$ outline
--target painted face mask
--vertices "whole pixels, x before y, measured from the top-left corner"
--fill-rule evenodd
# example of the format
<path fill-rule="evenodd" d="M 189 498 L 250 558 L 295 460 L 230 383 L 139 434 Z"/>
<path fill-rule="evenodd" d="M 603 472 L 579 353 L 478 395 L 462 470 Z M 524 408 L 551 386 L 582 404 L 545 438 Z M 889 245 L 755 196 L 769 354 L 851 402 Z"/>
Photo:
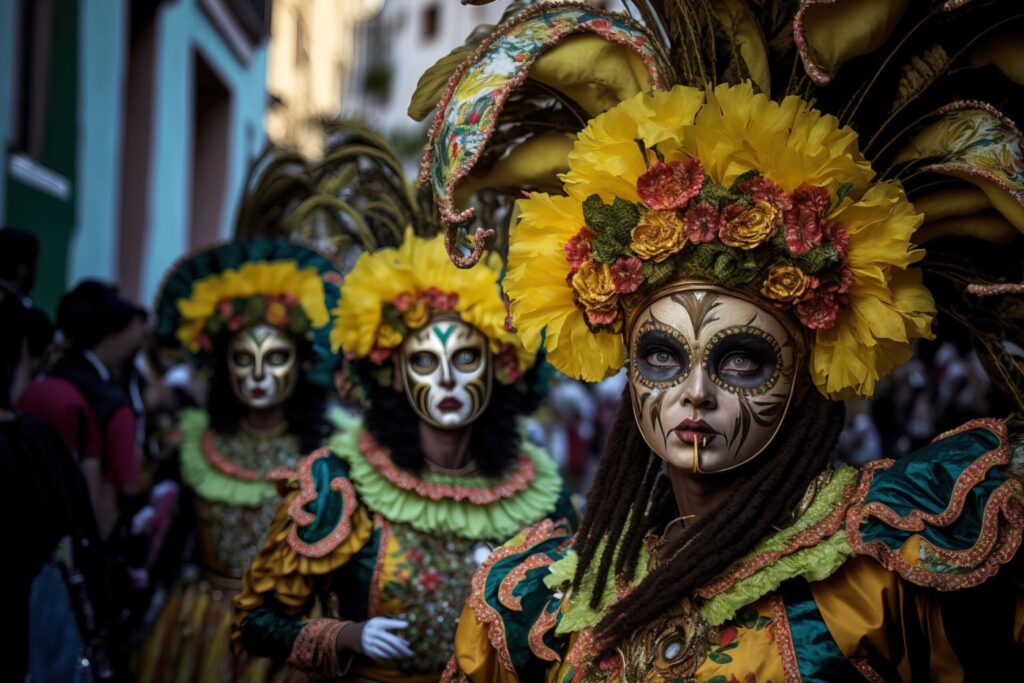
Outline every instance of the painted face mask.
<path fill-rule="evenodd" d="M 282 404 L 293 394 L 297 383 L 299 368 L 296 345 L 291 336 L 273 326 L 261 324 L 241 330 L 230 339 L 228 351 L 228 365 L 232 388 L 236 396 L 245 406 L 255 409 L 264 409 Z"/>
<path fill-rule="evenodd" d="M 804 357 L 800 341 L 776 314 L 746 299 L 706 284 L 679 284 L 640 311 L 632 323 L 629 334 L 630 361 L 629 380 L 636 420 L 647 444 L 672 466 L 696 472 L 715 473 L 738 467 L 762 453 L 778 433 L 794 392 L 796 372 Z"/>
<path fill-rule="evenodd" d="M 418 416 L 429 424 L 446 429 L 457 429 L 470 424 L 480 416 L 489 402 L 493 379 L 493 364 L 486 337 L 475 328 L 452 316 L 441 316 L 433 319 L 425 326 L 409 334 L 402 343 L 400 357 L 401 372 L 407 397 Z"/>

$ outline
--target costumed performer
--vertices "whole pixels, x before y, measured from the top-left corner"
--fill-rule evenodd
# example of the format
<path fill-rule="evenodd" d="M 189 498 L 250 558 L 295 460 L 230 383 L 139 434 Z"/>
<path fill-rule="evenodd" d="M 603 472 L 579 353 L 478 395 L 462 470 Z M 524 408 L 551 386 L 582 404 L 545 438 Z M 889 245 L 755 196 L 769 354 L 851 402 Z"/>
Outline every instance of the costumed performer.
<path fill-rule="evenodd" d="M 273 474 L 281 468 L 294 468 L 303 455 L 321 444 L 331 431 L 324 418 L 327 390 L 332 384 L 335 360 L 330 348 L 330 310 L 337 304 L 341 274 L 320 253 L 280 238 L 239 240 L 199 252 L 180 261 L 167 275 L 157 300 L 157 343 L 168 353 L 182 348 L 199 371 L 209 374 L 205 409 L 185 409 L 179 418 L 181 479 L 192 496 L 187 504 L 194 510 L 199 576 L 181 582 L 171 593 L 139 655 L 140 681 L 265 681 L 285 662 L 233 654 L 230 643 L 233 603 L 245 571 L 259 549 L 280 500 Z"/>
<path fill-rule="evenodd" d="M 470 591 L 470 577 L 490 548 L 525 527 L 545 519 L 571 531 L 577 517 L 566 488 L 547 454 L 520 435 L 516 419 L 534 408 L 543 373 L 534 354 L 506 329 L 507 309 L 499 287 L 501 260 L 491 256 L 474 271 L 459 270 L 447 260 L 441 238 L 419 238 L 409 230 L 400 246 L 363 254 L 345 280 L 332 339 L 336 348 L 344 349 L 355 383 L 367 405 L 362 421 L 340 415 L 340 430 L 326 446 L 302 461 L 290 477 L 294 488 L 279 509 L 264 546 L 250 568 L 237 601 L 235 642 L 252 653 L 286 659 L 296 668 L 320 677 L 350 680 L 427 682 L 438 680 L 450 656 L 460 606 Z M 309 618 L 316 599 L 323 605 L 323 618 Z"/>

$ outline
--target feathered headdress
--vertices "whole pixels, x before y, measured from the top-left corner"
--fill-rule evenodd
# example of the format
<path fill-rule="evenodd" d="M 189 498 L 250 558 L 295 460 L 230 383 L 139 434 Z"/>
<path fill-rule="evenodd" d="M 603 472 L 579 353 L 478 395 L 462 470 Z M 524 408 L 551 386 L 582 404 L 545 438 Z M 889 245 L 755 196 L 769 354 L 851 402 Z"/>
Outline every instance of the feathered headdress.
<path fill-rule="evenodd" d="M 533 193 L 513 208 L 508 282 L 514 321 L 530 342 L 545 327 L 553 364 L 573 374 L 594 379 L 623 363 L 623 351 L 615 333 L 634 293 L 685 274 L 755 292 L 771 305 L 787 306 L 813 335 L 812 378 L 830 397 L 871 393 L 875 381 L 910 356 L 912 339 L 929 336 L 933 290 L 942 321 L 966 325 L 996 383 L 1024 406 L 1024 365 L 1007 351 L 1007 341 L 1024 342 L 1020 287 L 1022 257 L 1020 231 L 1024 229 L 1024 157 L 1021 134 L 1012 122 L 1022 106 L 1024 9 L 1013 1 L 871 2 L 860 0 L 721 0 L 637 0 L 635 19 L 568 2 L 540 3 L 510 15 L 457 66 L 445 60 L 425 76 L 414 102 L 438 102 L 421 176 L 437 194 L 455 264 L 472 265 L 456 246 L 458 233 L 473 234 L 478 251 L 491 225 L 473 229 L 474 210 L 495 202 L 508 208 L 524 189 Z M 978 296 L 998 292 L 1015 300 L 1012 306 L 990 304 Z M 978 267 L 999 243 L 991 271 Z M 450 76 L 438 93 L 440 71 Z M 911 244 L 928 244 L 927 256 Z"/>

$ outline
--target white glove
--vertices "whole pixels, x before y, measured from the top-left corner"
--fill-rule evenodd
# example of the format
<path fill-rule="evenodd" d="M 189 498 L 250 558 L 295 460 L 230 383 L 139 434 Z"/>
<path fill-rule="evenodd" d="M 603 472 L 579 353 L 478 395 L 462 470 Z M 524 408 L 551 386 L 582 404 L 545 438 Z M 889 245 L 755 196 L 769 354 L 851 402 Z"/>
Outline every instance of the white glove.
<path fill-rule="evenodd" d="M 408 658 L 415 656 L 405 639 L 389 631 L 407 628 L 409 623 L 402 620 L 383 617 L 375 617 L 368 620 L 363 627 L 360 638 L 360 642 L 363 653 L 371 658 L 388 660 Z"/>

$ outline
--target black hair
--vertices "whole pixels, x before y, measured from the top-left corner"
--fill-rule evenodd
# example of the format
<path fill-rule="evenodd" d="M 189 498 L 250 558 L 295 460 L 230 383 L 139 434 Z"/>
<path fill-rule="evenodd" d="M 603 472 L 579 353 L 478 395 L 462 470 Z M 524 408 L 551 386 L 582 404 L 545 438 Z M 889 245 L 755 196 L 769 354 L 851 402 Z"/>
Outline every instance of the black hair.
<path fill-rule="evenodd" d="M 514 385 L 505 385 L 495 380 L 488 405 L 471 427 L 470 449 L 482 474 L 491 477 L 499 476 L 507 472 L 517 460 L 521 443 L 516 417 L 531 413 L 538 405 L 543 393 L 540 377 L 545 372 L 542 359 L 538 356 L 538 362 Z M 364 359 L 353 362 L 352 368 L 360 385 L 365 386 L 365 398 L 368 405 L 364 411 L 364 426 L 379 444 L 388 449 L 393 462 L 401 468 L 414 472 L 422 471 L 425 456 L 420 445 L 419 426 L 420 419 L 403 393 L 377 381 L 382 367 Z"/>
<path fill-rule="evenodd" d="M 309 452 L 321 446 L 330 430 L 325 418 L 327 395 L 327 390 L 311 382 L 304 367 L 301 371 L 294 391 L 284 405 L 284 409 L 290 432 L 300 437 L 302 452 Z M 237 433 L 240 420 L 248 410 L 236 396 L 231 386 L 227 349 L 232 333 L 226 331 L 213 339 L 213 364 L 207 401 L 207 410 L 212 428 L 219 433 L 232 435 Z M 298 361 L 308 364 L 313 355 L 312 343 L 308 339 L 292 337 L 296 341 Z"/>
<path fill-rule="evenodd" d="M 119 333 L 126 329 L 133 320 L 146 317 L 145 311 L 120 296 L 116 287 L 94 280 L 84 280 L 62 297 L 58 305 L 56 323 L 73 347 L 79 350 L 88 350 L 93 348 L 108 335 Z"/>
<path fill-rule="evenodd" d="M 12 409 L 12 392 L 15 376 L 22 359 L 27 333 L 28 316 L 19 294 L 10 287 L 0 284 L 0 319 L 3 323 L 0 327 L 0 408 Z"/>
<path fill-rule="evenodd" d="M 10 227 L 0 228 L 0 279 L 8 282 L 13 286 L 21 289 L 20 294 L 28 295 L 34 284 L 37 260 L 39 255 L 40 245 L 38 237 L 30 232 Z"/>
<path fill-rule="evenodd" d="M 609 648 L 676 605 L 695 590 L 711 581 L 762 539 L 795 508 L 811 481 L 827 467 L 844 422 L 844 404 L 826 399 L 812 387 L 795 403 L 769 449 L 739 470 L 719 476 L 731 476 L 734 483 L 728 499 L 697 519 L 681 534 L 667 543 L 663 550 L 664 561 L 639 583 L 635 590 L 607 611 L 597 628 L 599 645 Z M 597 566 L 595 586 L 604 586 L 612 574 L 631 580 L 634 575 L 641 546 L 648 532 L 661 528 L 679 513 L 667 478 L 662 474 L 663 463 L 645 443 L 634 419 L 632 400 L 626 387 L 589 498 L 588 510 L 577 538 L 579 560 L 574 586 L 578 591 L 585 576 Z M 702 540 L 699 554 L 680 551 L 698 535 Z M 590 606 L 597 607 L 601 592 L 595 589 Z"/>

